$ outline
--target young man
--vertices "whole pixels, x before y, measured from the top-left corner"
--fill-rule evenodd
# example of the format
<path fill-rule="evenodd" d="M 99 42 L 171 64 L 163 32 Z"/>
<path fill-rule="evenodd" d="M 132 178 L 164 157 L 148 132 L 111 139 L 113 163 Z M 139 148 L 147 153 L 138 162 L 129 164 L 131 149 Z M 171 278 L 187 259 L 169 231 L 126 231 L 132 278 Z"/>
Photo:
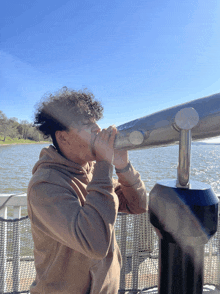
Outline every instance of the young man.
<path fill-rule="evenodd" d="M 40 158 L 33 168 L 33 175 L 28 188 L 28 211 L 31 222 L 34 247 L 36 278 L 31 287 L 31 294 L 47 294 L 51 293 L 68 294 L 116 294 L 119 288 L 121 257 L 115 236 L 114 227 L 118 211 L 130 213 L 143 213 L 147 211 L 146 192 L 145 187 L 138 172 L 130 164 L 127 151 L 118 151 L 113 148 L 115 136 L 117 131 L 114 126 L 101 130 L 96 121 L 101 118 L 103 109 L 100 104 L 96 101 L 91 93 L 74 91 L 63 88 L 59 93 L 49 96 L 39 107 L 35 115 L 35 123 L 44 134 L 51 137 L 54 145 L 43 149 L 40 154 Z M 116 170 L 118 181 L 112 179 L 113 164 Z"/>

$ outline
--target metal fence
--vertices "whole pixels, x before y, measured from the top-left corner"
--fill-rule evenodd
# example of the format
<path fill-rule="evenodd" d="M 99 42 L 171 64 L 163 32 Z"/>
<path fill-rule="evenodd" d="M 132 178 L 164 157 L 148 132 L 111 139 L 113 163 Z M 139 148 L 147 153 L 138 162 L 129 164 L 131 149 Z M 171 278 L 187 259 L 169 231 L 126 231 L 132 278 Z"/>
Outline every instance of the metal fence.
<path fill-rule="evenodd" d="M 35 273 L 33 251 L 33 243 L 31 233 L 30 219 L 27 216 L 26 204 L 27 204 L 26 194 L 11 198 L 8 202 L 7 206 L 0 210 L 0 293 L 6 294 L 13 293 L 28 293 L 31 284 L 35 277 Z M 119 293 L 143 293 L 158 286 L 158 255 L 159 251 L 158 244 L 158 238 L 152 226 L 149 221 L 148 213 L 138 215 L 133 215 L 119 214 L 115 225 L 116 237 L 122 254 L 123 264 L 121 271 L 121 276 Z M 220 288 L 220 227 L 212 239 L 205 245 L 204 276 L 204 285 L 212 285 Z M 0 197 L 0 207 L 9 196 L 3 193 Z"/>

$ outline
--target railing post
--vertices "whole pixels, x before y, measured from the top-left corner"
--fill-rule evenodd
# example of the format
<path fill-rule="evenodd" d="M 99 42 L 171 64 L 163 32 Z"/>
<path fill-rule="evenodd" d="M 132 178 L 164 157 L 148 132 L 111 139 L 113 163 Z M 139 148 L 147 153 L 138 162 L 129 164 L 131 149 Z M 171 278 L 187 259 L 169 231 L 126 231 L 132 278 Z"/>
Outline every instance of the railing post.
<path fill-rule="evenodd" d="M 20 222 L 18 221 L 13 223 L 13 266 L 13 291 L 19 292 L 20 276 Z M 22 217 L 21 216 L 21 206 L 14 206 L 13 209 L 13 217 L 14 219 Z"/>
<path fill-rule="evenodd" d="M 0 293 L 4 293 L 6 291 L 6 287 L 7 269 L 7 222 L 5 222 L 1 221 L 0 224 L 0 266 L 0 278 L 1 276 L 0 285 Z M 7 219 L 7 207 L 5 207 L 0 210 L 0 217 L 6 219 Z"/>
<path fill-rule="evenodd" d="M 120 280 L 120 289 L 125 289 L 126 287 L 125 272 L 126 274 L 126 264 L 127 260 L 126 255 L 127 235 L 126 224 L 127 215 L 126 214 L 122 214 L 120 218 L 121 222 L 121 230 L 120 235 L 121 233 L 120 240 L 121 241 L 120 243 L 122 259 L 121 277 Z M 122 292 L 122 294 L 123 294 L 126 292 Z"/>
<path fill-rule="evenodd" d="M 134 215 L 134 228 L 133 247 L 132 264 L 132 273 L 133 285 L 133 289 L 138 289 L 138 279 L 139 261 L 139 240 L 140 232 L 139 228 L 140 222 L 140 215 Z M 133 292 L 133 294 L 136 294 L 136 292 Z"/>
<path fill-rule="evenodd" d="M 218 279 L 217 284 L 220 289 L 220 246 L 218 246 L 217 249 L 217 275 Z M 217 238 L 218 242 L 220 242 L 220 223 L 218 223 Z M 220 201 L 220 196 L 218 194 L 218 198 Z M 219 203 L 219 212 L 220 210 L 220 202 Z"/>

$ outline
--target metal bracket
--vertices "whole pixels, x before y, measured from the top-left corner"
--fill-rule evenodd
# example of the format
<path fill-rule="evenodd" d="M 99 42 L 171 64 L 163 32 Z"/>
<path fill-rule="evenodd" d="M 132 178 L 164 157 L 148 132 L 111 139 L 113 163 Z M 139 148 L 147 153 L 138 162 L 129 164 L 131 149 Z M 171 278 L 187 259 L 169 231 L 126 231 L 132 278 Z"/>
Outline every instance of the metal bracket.
<path fill-rule="evenodd" d="M 189 188 L 190 186 L 189 178 L 190 174 L 190 170 L 191 148 L 191 138 L 192 140 L 191 130 L 198 124 L 199 120 L 199 116 L 197 112 L 194 108 L 190 107 L 192 108 L 184 108 L 177 112 L 176 116 L 175 117 L 175 128 L 180 132 L 179 147 L 179 162 L 177 170 L 177 181 L 176 186 L 178 187 L 185 188 Z"/>

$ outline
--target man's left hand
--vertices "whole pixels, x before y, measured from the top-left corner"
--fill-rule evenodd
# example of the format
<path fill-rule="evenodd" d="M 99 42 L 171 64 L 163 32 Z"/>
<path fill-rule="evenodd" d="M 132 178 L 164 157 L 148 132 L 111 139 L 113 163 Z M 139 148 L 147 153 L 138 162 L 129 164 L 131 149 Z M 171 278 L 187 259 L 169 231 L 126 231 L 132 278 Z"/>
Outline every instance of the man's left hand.
<path fill-rule="evenodd" d="M 126 150 L 120 150 L 114 149 L 114 156 L 113 165 L 115 165 L 115 168 L 120 169 L 122 169 L 126 167 L 129 162 L 128 155 L 128 151 Z"/>

